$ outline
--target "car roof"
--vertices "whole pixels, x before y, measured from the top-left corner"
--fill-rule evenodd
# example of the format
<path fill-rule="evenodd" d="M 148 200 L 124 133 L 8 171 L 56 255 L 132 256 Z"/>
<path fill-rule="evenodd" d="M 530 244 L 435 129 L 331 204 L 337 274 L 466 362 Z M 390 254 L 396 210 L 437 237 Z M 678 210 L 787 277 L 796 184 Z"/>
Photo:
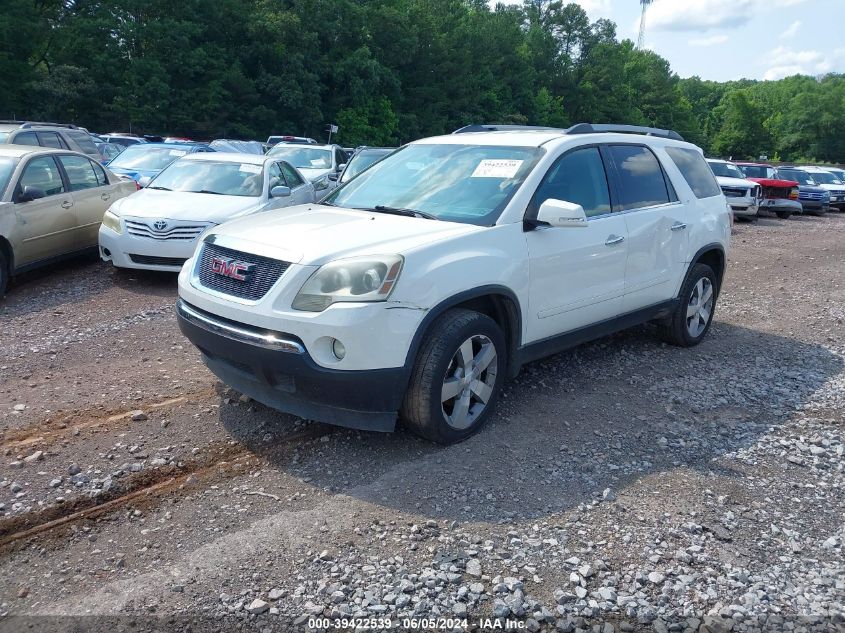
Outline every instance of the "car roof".
<path fill-rule="evenodd" d="M 275 149 L 276 147 L 287 148 L 297 148 L 320 149 L 332 149 L 336 147 L 334 144 L 329 145 L 327 144 L 299 143 L 279 143 L 272 148 Z"/>
<path fill-rule="evenodd" d="M 268 160 L 278 160 L 280 159 L 264 155 L 230 152 L 197 152 L 185 156 L 180 160 L 203 161 L 222 162 L 243 163 L 259 165 L 263 165 Z"/>
<path fill-rule="evenodd" d="M 143 149 L 157 148 L 180 149 L 190 148 L 198 145 L 205 146 L 205 143 L 195 142 L 159 142 L 151 143 L 140 143 L 128 147 Z"/>
<path fill-rule="evenodd" d="M 729 161 L 721 159 L 707 158 L 706 157 L 707 162 L 715 163 L 730 164 L 736 164 L 732 161 Z"/>
<path fill-rule="evenodd" d="M 772 167 L 774 167 L 772 165 L 763 163 L 751 162 L 741 161 L 737 161 L 736 164 L 746 166 Z"/>
<path fill-rule="evenodd" d="M 13 157 L 21 157 L 29 154 L 60 153 L 84 155 L 80 153 L 56 148 L 25 145 L 5 144 L 0 144 L 0 156 Z"/>
<path fill-rule="evenodd" d="M 473 145 L 523 147 L 539 147 L 552 143 L 556 145 L 577 141 L 577 145 L 598 144 L 620 144 L 638 142 L 655 147 L 676 147 L 697 148 L 692 143 L 660 136 L 611 131 L 607 132 L 600 131 L 584 133 L 568 133 L 564 130 L 538 128 L 536 129 L 506 130 L 467 132 L 431 137 L 414 141 L 410 145 L 442 144 L 447 145 Z"/>

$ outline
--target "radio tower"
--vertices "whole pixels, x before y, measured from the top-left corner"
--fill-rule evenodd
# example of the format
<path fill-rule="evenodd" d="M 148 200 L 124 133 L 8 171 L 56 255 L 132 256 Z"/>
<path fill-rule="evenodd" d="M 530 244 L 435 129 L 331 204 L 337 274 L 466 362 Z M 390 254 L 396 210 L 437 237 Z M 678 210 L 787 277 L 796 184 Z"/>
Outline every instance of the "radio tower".
<path fill-rule="evenodd" d="M 640 49 L 644 48 L 645 40 L 646 16 L 648 7 L 654 0 L 639 0 L 642 7 L 642 9 L 638 41 L 637 48 Z"/>

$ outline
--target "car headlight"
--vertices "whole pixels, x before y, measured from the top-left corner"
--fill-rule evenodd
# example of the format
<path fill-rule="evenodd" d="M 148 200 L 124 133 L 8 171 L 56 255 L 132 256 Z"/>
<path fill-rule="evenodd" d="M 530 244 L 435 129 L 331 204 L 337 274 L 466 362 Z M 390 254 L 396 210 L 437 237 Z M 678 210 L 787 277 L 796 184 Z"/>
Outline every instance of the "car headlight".
<path fill-rule="evenodd" d="M 122 227 L 120 217 L 110 211 L 106 211 L 102 221 L 102 225 L 116 233 L 119 234 L 122 232 Z"/>
<path fill-rule="evenodd" d="M 320 313 L 334 303 L 343 302 L 377 302 L 386 300 L 395 286 L 403 264 L 403 258 L 399 255 L 358 257 L 339 260 L 325 264 L 312 274 L 299 291 L 292 304 L 293 309 Z"/>

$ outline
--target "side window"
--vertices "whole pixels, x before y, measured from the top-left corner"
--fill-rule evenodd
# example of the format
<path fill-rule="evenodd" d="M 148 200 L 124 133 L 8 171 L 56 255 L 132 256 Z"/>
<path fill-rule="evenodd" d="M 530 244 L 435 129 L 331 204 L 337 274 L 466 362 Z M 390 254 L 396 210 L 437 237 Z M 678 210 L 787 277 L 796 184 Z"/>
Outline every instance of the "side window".
<path fill-rule="evenodd" d="M 346 154 L 339 148 L 335 148 L 335 157 L 336 167 L 347 162 Z"/>
<path fill-rule="evenodd" d="M 109 184 L 108 179 L 102 166 L 95 162 L 91 161 L 91 164 L 98 182 L 98 186 L 104 186 Z"/>
<path fill-rule="evenodd" d="M 63 149 L 61 141 L 58 135 L 54 132 L 37 132 L 37 137 L 39 141 L 42 146 L 54 148 L 59 149 Z"/>
<path fill-rule="evenodd" d="M 18 193 L 22 193 L 27 186 L 34 186 L 44 191 L 47 196 L 63 193 L 65 189 L 58 167 L 52 156 L 45 156 L 32 159 L 25 168 L 21 176 L 18 186 Z"/>
<path fill-rule="evenodd" d="M 285 179 L 278 163 L 272 163 L 269 167 L 268 173 L 269 177 L 269 189 L 278 186 L 287 186 Z"/>
<path fill-rule="evenodd" d="M 559 159 L 550 169 L 535 193 L 533 203 L 534 213 L 546 199 L 555 199 L 580 204 L 588 217 L 611 213 L 611 208 L 607 178 L 599 149 L 594 146 L 570 152 Z"/>
<path fill-rule="evenodd" d="M 78 144 L 82 152 L 91 155 L 98 155 L 96 147 L 90 135 L 86 132 L 79 130 L 68 130 L 66 133 L 70 138 Z"/>
<path fill-rule="evenodd" d="M 94 170 L 92 162 L 85 157 L 74 155 L 59 155 L 59 159 L 67 174 L 71 192 L 79 191 L 100 186 L 97 175 Z"/>
<path fill-rule="evenodd" d="M 291 188 L 296 188 L 304 183 L 303 179 L 299 176 L 298 172 L 287 163 L 285 162 L 278 163 L 279 164 Z"/>
<path fill-rule="evenodd" d="M 15 136 L 12 142 L 19 145 L 24 145 L 39 146 L 39 142 L 35 132 L 21 132 Z"/>
<path fill-rule="evenodd" d="M 667 147 L 666 151 L 679 170 L 697 198 L 707 198 L 721 195 L 722 192 L 709 166 L 701 153 L 693 149 L 676 147 Z"/>
<path fill-rule="evenodd" d="M 619 195 L 622 210 L 635 209 L 670 203 L 670 196 L 662 169 L 657 159 L 651 150 L 644 146 L 624 145 L 616 145 L 608 147 L 618 175 L 620 188 Z"/>

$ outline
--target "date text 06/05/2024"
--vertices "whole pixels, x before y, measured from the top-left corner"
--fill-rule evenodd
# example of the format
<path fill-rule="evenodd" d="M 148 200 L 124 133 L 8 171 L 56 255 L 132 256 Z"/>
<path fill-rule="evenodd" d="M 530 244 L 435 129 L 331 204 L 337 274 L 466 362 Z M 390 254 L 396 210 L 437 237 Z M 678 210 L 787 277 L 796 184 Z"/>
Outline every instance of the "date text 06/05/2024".
<path fill-rule="evenodd" d="M 316 630 L 368 628 L 385 630 L 396 628 L 393 618 L 385 618 L 351 617 L 349 618 L 309 618 L 307 628 Z M 422 631 L 443 630 L 447 631 L 464 630 L 469 630 L 469 621 L 465 618 L 450 618 L 401 618 L 398 622 L 402 630 L 418 630 Z M 488 630 L 524 630 L 527 624 L 523 621 L 497 618 L 482 618 L 475 622 L 475 629 Z"/>

